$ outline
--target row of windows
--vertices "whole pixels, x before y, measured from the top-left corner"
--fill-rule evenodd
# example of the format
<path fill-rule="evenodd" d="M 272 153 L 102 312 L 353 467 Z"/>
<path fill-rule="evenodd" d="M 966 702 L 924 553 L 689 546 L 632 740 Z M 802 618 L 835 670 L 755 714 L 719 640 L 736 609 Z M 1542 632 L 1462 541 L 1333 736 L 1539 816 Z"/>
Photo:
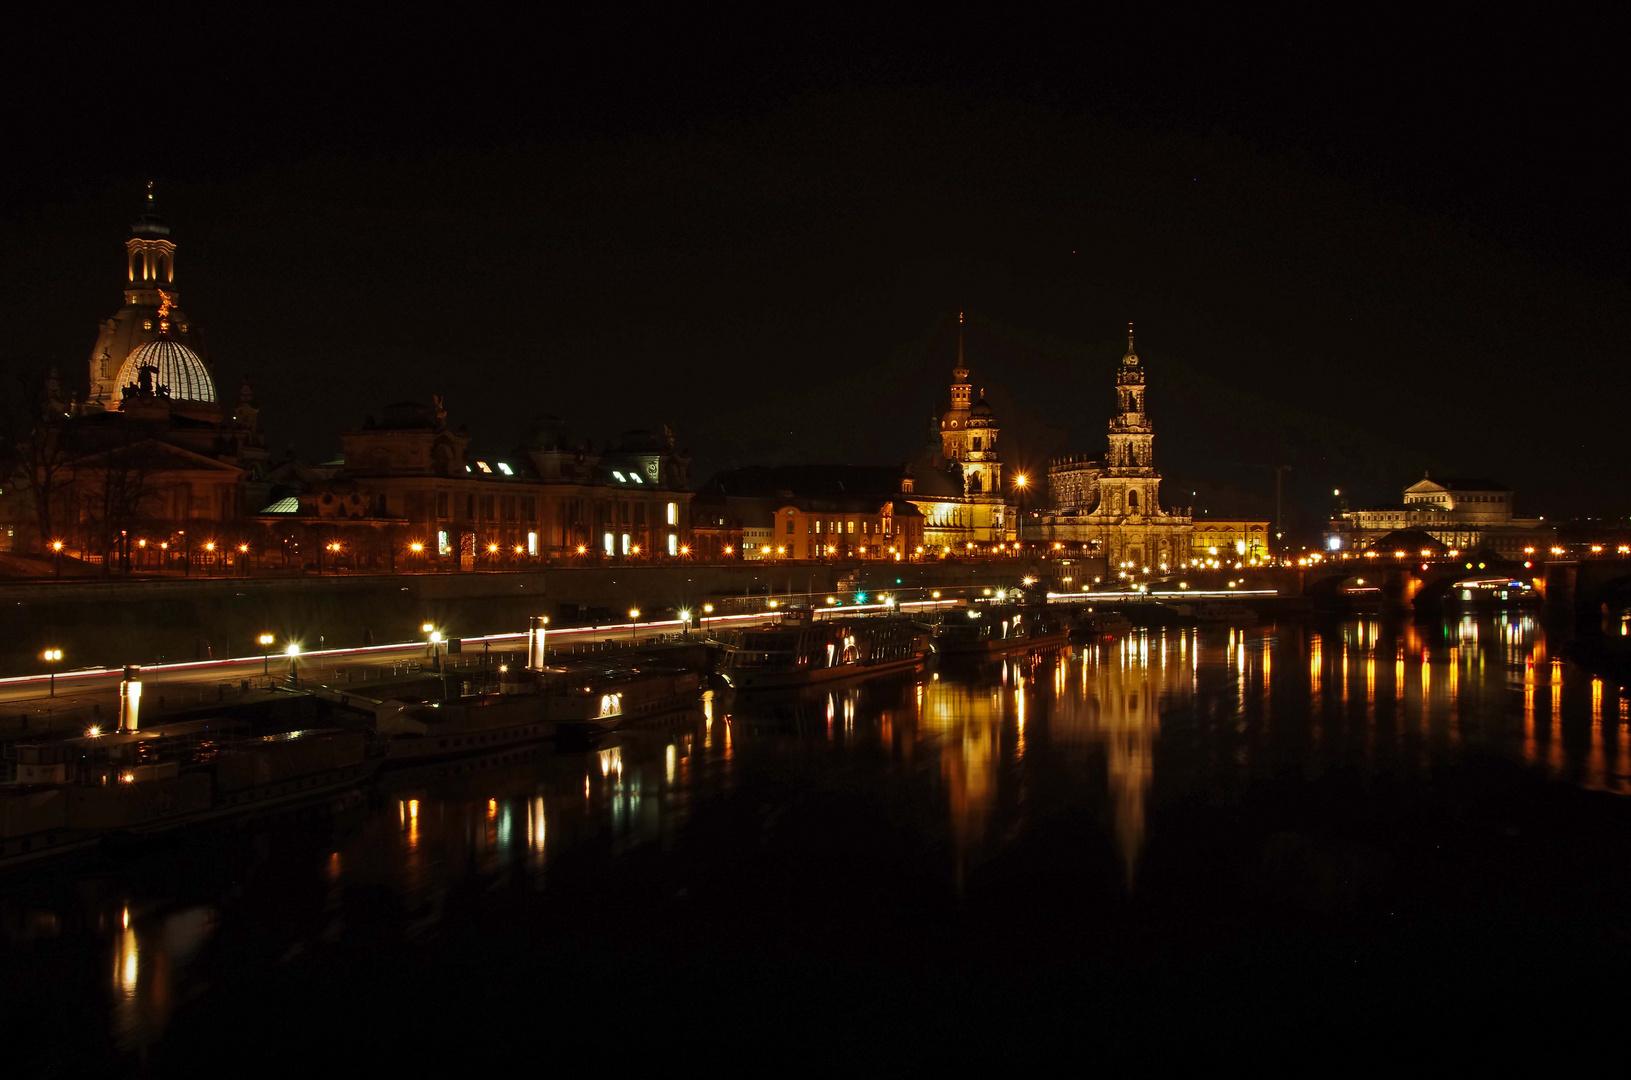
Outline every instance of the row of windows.
<path fill-rule="evenodd" d="M 1456 503 L 1493 503 L 1506 501 L 1507 495 L 1462 495 L 1454 498 Z M 1413 504 L 1422 503 L 1428 503 L 1442 505 L 1443 496 L 1431 495 L 1419 495 L 1417 496 L 1407 496 L 1406 501 Z"/>
<path fill-rule="evenodd" d="M 637 545 L 630 533 L 616 533 L 609 531 L 603 533 L 602 541 L 604 554 L 608 556 L 638 554 Z M 679 554 L 679 542 L 677 534 L 669 533 L 666 537 L 666 553 L 672 557 Z"/>
<path fill-rule="evenodd" d="M 856 534 L 857 520 L 845 520 L 806 519 L 806 535 L 827 535 Z M 892 531 L 892 519 L 884 519 L 881 523 L 863 519 L 859 522 L 861 535 L 890 535 Z M 790 511 L 787 517 L 785 528 L 788 535 L 795 534 L 795 515 Z"/>
<path fill-rule="evenodd" d="M 539 520 L 536 496 L 489 495 L 477 496 L 466 495 L 465 512 L 468 521 L 535 522 Z M 621 501 L 613 506 L 601 506 L 600 519 L 643 526 L 647 524 L 647 504 Z M 426 520 L 427 492 L 410 491 L 404 497 L 404 514 L 411 521 Z M 579 524 L 586 516 L 585 500 L 571 499 L 560 503 L 560 512 L 568 524 Z M 446 492 L 437 492 L 434 499 L 435 517 L 444 521 L 451 517 L 451 494 Z M 668 526 L 678 525 L 678 503 L 668 502 L 663 517 Z"/>

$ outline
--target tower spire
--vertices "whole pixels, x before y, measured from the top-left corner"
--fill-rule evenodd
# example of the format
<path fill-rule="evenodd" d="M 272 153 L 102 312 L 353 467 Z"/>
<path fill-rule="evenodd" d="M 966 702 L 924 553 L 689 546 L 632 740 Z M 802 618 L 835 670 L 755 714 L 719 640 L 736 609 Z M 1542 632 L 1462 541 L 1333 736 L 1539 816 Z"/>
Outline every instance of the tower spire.
<path fill-rule="evenodd" d="M 959 382 L 967 379 L 968 371 L 965 360 L 964 333 L 964 313 L 959 311 L 958 320 L 957 343 L 957 360 L 954 375 Z"/>

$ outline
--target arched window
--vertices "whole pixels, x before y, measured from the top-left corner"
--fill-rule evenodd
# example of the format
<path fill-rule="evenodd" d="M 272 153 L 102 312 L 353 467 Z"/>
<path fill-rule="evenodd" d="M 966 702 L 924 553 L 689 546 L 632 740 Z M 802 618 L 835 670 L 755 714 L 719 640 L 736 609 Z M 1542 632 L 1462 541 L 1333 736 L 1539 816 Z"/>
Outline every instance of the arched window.
<path fill-rule="evenodd" d="M 970 474 L 968 482 L 968 490 L 972 493 L 977 493 L 982 490 L 980 473 L 974 472 Z"/>
<path fill-rule="evenodd" d="M 979 437 L 974 437 L 972 441 L 972 445 L 971 449 L 975 451 L 979 451 L 982 449 L 981 440 Z"/>
<path fill-rule="evenodd" d="M 1130 511 L 1136 511 L 1138 508 L 1138 493 L 1135 491 L 1128 491 L 1128 506 Z"/>

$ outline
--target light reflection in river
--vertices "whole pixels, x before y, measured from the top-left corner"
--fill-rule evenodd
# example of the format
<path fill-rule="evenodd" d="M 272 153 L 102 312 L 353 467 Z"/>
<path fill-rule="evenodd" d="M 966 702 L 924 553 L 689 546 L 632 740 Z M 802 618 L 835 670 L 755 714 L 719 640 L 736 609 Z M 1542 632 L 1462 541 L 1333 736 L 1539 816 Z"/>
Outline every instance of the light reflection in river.
<path fill-rule="evenodd" d="M 1137 631 L 1042 656 L 825 689 L 788 702 L 708 697 L 692 716 L 619 734 L 596 748 L 571 753 L 544 748 L 505 760 L 382 777 L 372 807 L 314 843 L 307 864 L 245 848 L 249 862 L 321 884 L 253 933 L 278 936 L 277 956 L 362 932 L 364 918 L 392 925 L 404 938 L 436 933 L 449 911 L 468 912 L 466 894 L 508 883 L 539 891 L 585 856 L 617 861 L 636 849 L 665 853 L 702 807 L 754 820 L 750 844 L 776 844 L 777 792 L 796 802 L 812 783 L 836 803 L 864 792 L 860 805 L 911 807 L 902 814 L 953 888 L 965 888 L 1046 818 L 1078 811 L 1100 847 L 1060 848 L 1055 857 L 1076 865 L 1104 860 L 1115 875 L 1110 885 L 1138 897 L 1162 848 L 1165 799 L 1197 793 L 1224 800 L 1257 781 L 1342 771 L 1425 780 L 1436 766 L 1474 754 L 1491 754 L 1570 785 L 1631 794 L 1631 698 L 1552 655 L 1535 621 L 1519 616 L 1420 625 L 1371 619 L 1329 624 Z M 243 876 L 236 872 L 196 897 L 171 896 L 163 873 L 100 909 L 84 969 L 107 999 L 97 1003 L 118 1046 L 140 1046 L 161 1034 L 176 1003 L 199 991 L 190 967 Z M 3 926 L 68 925 L 81 901 L 69 887 L 51 904 Z M 752 851 L 732 851 L 727 865 L 751 865 Z M 302 919 L 299 903 L 317 904 L 320 917 Z M 737 786 L 753 782 L 749 799 L 734 800 Z M 360 909 L 357 896 L 391 898 Z"/>

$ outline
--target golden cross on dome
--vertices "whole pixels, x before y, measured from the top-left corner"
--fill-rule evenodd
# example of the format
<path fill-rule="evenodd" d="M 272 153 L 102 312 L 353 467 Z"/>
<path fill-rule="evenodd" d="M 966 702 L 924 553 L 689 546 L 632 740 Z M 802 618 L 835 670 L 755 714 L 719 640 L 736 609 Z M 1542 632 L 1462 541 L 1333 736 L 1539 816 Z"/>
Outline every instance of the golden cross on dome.
<path fill-rule="evenodd" d="M 159 290 L 160 303 L 158 313 L 161 331 L 168 331 L 168 315 L 173 307 L 174 294 Z"/>

